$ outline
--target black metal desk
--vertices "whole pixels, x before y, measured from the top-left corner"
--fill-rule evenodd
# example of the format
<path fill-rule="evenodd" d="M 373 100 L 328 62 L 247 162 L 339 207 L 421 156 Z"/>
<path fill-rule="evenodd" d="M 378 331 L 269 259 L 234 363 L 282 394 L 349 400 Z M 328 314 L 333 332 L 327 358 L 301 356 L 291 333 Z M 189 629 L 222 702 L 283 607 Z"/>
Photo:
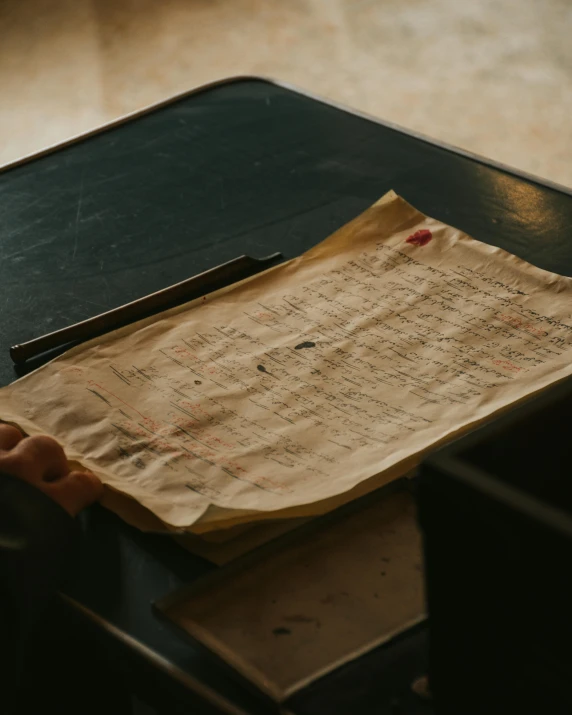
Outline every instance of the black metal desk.
<path fill-rule="evenodd" d="M 392 188 L 422 211 L 552 271 L 572 275 L 572 200 L 567 189 L 550 186 L 306 96 L 268 81 L 247 78 L 228 81 L 175 99 L 81 139 L 6 168 L 0 175 L 0 300 L 2 304 L 0 378 L 2 385 L 15 379 L 7 347 L 80 320 L 176 282 L 244 253 L 259 257 L 278 250 L 290 258 L 318 242 Z M 137 677 L 156 681 L 168 697 L 195 712 L 238 712 L 235 707 L 254 713 L 272 712 L 269 705 L 233 681 L 228 674 L 162 624 L 151 611 L 151 602 L 211 567 L 161 537 L 139 534 L 98 507 L 90 513 L 82 570 L 66 601 L 81 626 L 103 639 Z M 406 693 L 412 676 L 423 668 L 423 632 L 422 628 L 313 685 L 287 706 L 295 714 L 428 712 Z M 220 695 L 216 705 L 212 690 Z"/>

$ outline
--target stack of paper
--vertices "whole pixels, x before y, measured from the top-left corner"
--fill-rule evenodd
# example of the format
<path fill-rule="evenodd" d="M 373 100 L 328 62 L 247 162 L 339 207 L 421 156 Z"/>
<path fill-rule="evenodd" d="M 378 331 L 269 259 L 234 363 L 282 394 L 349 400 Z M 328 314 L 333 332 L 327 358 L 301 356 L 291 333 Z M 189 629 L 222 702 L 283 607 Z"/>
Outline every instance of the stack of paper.
<path fill-rule="evenodd" d="M 61 441 L 71 459 L 98 474 L 108 487 L 106 503 L 125 519 L 143 528 L 180 531 L 224 540 L 261 521 L 309 517 L 327 511 L 409 471 L 428 449 L 572 372 L 572 279 L 548 273 L 422 214 L 391 192 L 360 216 L 302 256 L 228 288 L 77 347 L 0 392 L 0 416 L 31 434 L 46 433 Z"/>

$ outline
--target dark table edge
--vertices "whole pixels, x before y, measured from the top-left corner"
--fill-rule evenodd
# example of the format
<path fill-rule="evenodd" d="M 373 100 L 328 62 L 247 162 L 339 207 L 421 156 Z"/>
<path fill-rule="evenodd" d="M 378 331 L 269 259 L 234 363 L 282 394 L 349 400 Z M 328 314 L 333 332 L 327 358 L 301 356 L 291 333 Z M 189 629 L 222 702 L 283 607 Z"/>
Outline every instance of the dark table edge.
<path fill-rule="evenodd" d="M 316 101 L 414 138 L 437 147 L 464 157 L 476 162 L 530 182 L 567 194 L 572 196 L 572 188 L 535 175 L 439 140 L 389 121 L 384 120 L 346 105 L 318 95 L 287 82 L 259 75 L 238 75 L 219 79 L 171 96 L 166 99 L 126 114 L 112 121 L 72 137 L 66 141 L 51 145 L 39 151 L 21 157 L 0 166 L 0 173 L 47 155 L 162 108 L 185 98 L 219 87 L 246 81 L 263 82 L 291 91 Z"/>
<path fill-rule="evenodd" d="M 195 693 L 198 697 L 215 708 L 222 714 L 229 715 L 249 715 L 246 711 L 237 706 L 214 690 L 169 661 L 154 650 L 131 636 L 77 601 L 63 594 L 59 594 L 62 601 L 74 609 L 79 614 L 89 620 L 92 624 L 101 628 L 128 649 L 135 651 L 139 657 L 170 678 L 176 680 L 179 684 Z"/>
<path fill-rule="evenodd" d="M 219 87 L 246 81 L 260 81 L 295 92 L 301 95 L 388 128 L 413 137 L 421 141 L 465 157 L 474 161 L 526 180 L 572 196 L 572 188 L 544 179 L 426 136 L 391 122 L 388 122 L 299 88 L 294 85 L 262 76 L 248 75 L 238 75 L 228 78 L 220 79 L 172 96 L 166 99 L 122 116 L 117 119 L 88 131 L 74 136 L 67 140 L 47 147 L 0 166 L 0 173 L 40 158 L 99 134 L 174 103 L 182 99 Z M 124 645 L 138 653 L 141 657 L 213 705 L 229 715 L 248 715 L 244 711 L 219 694 L 172 663 L 158 653 L 75 600 L 60 593 L 62 600 Z"/>

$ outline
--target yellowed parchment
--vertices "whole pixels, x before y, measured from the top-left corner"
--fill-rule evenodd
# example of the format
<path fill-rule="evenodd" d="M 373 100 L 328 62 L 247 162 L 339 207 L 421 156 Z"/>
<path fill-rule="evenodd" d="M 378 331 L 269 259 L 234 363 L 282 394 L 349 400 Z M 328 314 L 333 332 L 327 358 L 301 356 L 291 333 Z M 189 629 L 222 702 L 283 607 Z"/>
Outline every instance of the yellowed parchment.
<path fill-rule="evenodd" d="M 301 257 L 231 288 L 113 333 L 76 348 L 0 392 L 0 416 L 30 432 L 56 436 L 71 458 L 97 473 L 113 492 L 136 500 L 169 527 L 200 532 L 261 519 L 319 512 L 368 487 L 373 476 L 379 484 L 404 472 L 431 446 L 572 372 L 572 280 L 539 269 L 422 214 L 391 192 L 367 211 Z"/>

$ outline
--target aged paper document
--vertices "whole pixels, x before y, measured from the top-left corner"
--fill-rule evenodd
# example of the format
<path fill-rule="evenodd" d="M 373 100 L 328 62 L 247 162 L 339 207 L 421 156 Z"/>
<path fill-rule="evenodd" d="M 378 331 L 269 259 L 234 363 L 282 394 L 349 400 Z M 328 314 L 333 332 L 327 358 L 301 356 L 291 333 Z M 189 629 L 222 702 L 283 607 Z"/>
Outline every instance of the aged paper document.
<path fill-rule="evenodd" d="M 230 288 L 107 335 L 72 350 L 0 392 L 0 418 L 20 425 L 28 434 L 47 433 L 61 441 L 70 458 L 97 473 L 113 493 L 137 501 L 169 528 L 205 531 L 260 519 L 318 513 L 367 488 L 402 475 L 430 447 L 572 372 L 572 280 L 539 269 L 422 214 L 391 192 L 367 211 L 302 256 Z"/>

